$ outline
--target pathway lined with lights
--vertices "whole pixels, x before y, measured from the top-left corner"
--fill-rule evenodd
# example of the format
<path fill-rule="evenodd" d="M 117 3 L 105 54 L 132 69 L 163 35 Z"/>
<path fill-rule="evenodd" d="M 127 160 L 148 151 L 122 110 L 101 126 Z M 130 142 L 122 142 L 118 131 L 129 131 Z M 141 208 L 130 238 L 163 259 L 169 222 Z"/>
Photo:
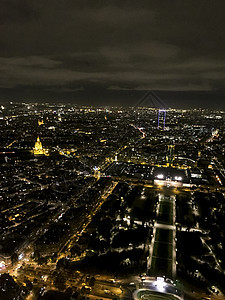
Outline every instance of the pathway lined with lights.
<path fill-rule="evenodd" d="M 159 194 L 159 200 L 156 212 L 156 220 L 154 224 L 153 235 L 149 251 L 149 255 L 147 263 L 147 271 L 150 275 L 155 276 L 165 276 L 168 278 L 175 278 L 176 274 L 176 229 L 175 222 L 176 214 L 175 195 L 167 196 Z"/>

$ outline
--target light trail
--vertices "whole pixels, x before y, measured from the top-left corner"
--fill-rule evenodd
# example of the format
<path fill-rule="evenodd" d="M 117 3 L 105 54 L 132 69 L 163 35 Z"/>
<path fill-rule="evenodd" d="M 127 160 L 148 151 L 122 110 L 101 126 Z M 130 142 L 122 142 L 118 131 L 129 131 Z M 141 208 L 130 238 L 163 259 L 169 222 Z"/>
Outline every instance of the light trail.
<path fill-rule="evenodd" d="M 133 124 L 130 124 L 131 126 L 138 130 L 140 130 L 138 131 L 142 134 L 142 138 L 141 139 L 147 138 L 146 137 L 146 133 L 144 132 L 142 127 L 139 127 Z"/>

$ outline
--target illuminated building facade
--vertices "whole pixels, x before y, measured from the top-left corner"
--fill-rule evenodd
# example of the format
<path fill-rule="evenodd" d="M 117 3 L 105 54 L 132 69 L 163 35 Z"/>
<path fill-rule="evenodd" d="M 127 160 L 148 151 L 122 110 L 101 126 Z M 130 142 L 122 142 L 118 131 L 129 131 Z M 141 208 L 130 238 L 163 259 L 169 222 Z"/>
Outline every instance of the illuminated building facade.
<path fill-rule="evenodd" d="M 36 155 L 42 155 L 49 156 L 48 150 L 44 149 L 42 146 L 42 144 L 38 135 L 37 140 L 35 143 L 35 145 L 33 149 L 33 154 Z"/>
<path fill-rule="evenodd" d="M 158 129 L 165 130 L 166 116 L 166 110 L 164 109 L 159 109 L 158 112 Z"/>

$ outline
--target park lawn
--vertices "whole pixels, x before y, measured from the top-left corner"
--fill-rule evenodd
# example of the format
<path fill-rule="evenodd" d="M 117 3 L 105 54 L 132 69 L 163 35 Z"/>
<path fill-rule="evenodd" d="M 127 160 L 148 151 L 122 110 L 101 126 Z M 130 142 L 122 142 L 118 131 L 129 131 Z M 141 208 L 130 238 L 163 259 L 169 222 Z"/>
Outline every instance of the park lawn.
<path fill-rule="evenodd" d="M 160 223 L 168 225 L 173 225 L 173 204 L 168 202 L 163 202 L 165 203 L 161 203 L 160 206 L 159 214 L 157 220 L 158 223 Z"/>
<path fill-rule="evenodd" d="M 157 229 L 156 232 L 156 236 L 155 240 L 159 242 L 171 243 L 173 242 L 172 238 L 173 240 L 173 232 L 172 230 L 162 229 Z"/>
<path fill-rule="evenodd" d="M 172 260 L 167 259 L 165 258 L 153 257 L 150 271 L 150 276 L 165 276 L 169 278 L 172 278 Z"/>

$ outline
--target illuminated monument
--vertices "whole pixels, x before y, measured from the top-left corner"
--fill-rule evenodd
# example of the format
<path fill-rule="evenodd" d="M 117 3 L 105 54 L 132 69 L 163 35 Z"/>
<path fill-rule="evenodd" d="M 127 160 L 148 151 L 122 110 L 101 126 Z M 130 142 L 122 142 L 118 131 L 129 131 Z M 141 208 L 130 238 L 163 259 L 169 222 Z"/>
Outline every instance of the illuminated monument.
<path fill-rule="evenodd" d="M 49 156 L 48 150 L 44 149 L 42 146 L 42 144 L 38 135 L 37 140 L 35 143 L 35 145 L 33 149 L 33 154 L 36 155 L 42 155 Z"/>

